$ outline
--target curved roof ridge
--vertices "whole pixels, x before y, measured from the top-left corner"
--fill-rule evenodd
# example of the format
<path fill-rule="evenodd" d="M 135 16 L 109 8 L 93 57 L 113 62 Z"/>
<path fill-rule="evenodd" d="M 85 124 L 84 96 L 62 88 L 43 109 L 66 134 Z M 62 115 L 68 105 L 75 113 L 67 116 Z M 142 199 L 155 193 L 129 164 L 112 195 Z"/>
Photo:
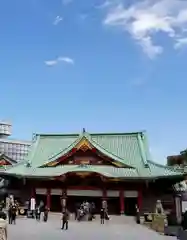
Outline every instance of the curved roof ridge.
<path fill-rule="evenodd" d="M 114 135 L 120 135 L 118 136 L 125 135 L 135 135 L 140 134 L 145 132 L 145 130 L 143 130 L 141 131 L 125 132 L 95 132 L 89 133 L 89 135 L 93 136 L 100 135 L 105 135 L 107 136 L 112 135 L 116 136 Z M 57 136 L 55 137 L 62 136 L 77 136 L 77 137 L 81 134 L 77 133 L 61 133 L 63 134 L 57 133 L 37 133 L 34 135 L 44 137 L 48 137 L 52 136 L 50 137 Z M 86 133 L 88 134 L 88 132 L 84 132 Z"/>
<path fill-rule="evenodd" d="M 146 167 L 148 167 L 147 156 L 145 147 L 143 141 L 142 137 L 139 133 L 137 136 L 139 148 L 140 148 L 140 151 L 143 163 L 145 166 Z"/>
<path fill-rule="evenodd" d="M 40 136 L 37 136 L 36 134 L 36 139 L 30 147 L 28 154 L 25 159 L 24 163 L 30 161 L 31 161 L 32 164 L 32 159 L 33 159 L 38 145 L 40 140 Z"/>
<path fill-rule="evenodd" d="M 90 134 L 87 132 L 82 132 L 76 140 L 66 148 L 61 151 L 58 153 L 54 155 L 49 158 L 48 159 L 42 166 L 48 164 L 50 162 L 54 161 L 59 157 L 69 152 L 76 144 L 80 142 L 82 138 L 86 138 L 92 145 L 104 154 L 123 164 L 127 166 L 135 169 L 135 167 L 133 166 L 126 165 L 123 160 L 123 159 L 116 155 L 115 155 L 104 148 L 99 144 L 92 139 Z"/>
<path fill-rule="evenodd" d="M 8 162 L 12 164 L 12 163 L 16 164 L 18 162 L 7 155 L 3 152 L 0 152 L 0 158 L 4 158 L 2 157 L 7 158 L 5 159 L 9 161 Z"/>
<path fill-rule="evenodd" d="M 181 172 L 181 170 L 179 169 L 174 168 L 163 164 L 161 164 L 151 160 L 148 160 L 148 164 L 149 163 L 158 167 L 170 170 L 174 172 Z"/>
<path fill-rule="evenodd" d="M 49 158 L 48 159 L 44 164 L 41 165 L 45 165 L 50 162 L 53 161 L 54 157 L 55 159 L 58 158 L 59 155 L 59 157 L 63 154 L 65 154 L 71 150 L 83 137 L 83 134 L 79 134 L 78 138 L 72 143 L 67 147 L 56 154 L 55 154 Z"/>

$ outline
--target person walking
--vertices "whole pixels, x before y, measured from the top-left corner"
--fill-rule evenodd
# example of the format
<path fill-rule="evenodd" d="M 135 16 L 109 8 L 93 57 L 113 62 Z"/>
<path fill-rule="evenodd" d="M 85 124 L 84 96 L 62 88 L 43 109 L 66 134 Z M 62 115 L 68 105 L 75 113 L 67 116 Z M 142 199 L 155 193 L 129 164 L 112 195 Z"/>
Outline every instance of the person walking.
<path fill-rule="evenodd" d="M 60 229 L 65 230 L 63 229 L 68 230 L 68 228 L 69 214 L 67 210 L 66 211 L 62 213 L 62 228 Z"/>
<path fill-rule="evenodd" d="M 100 215 L 101 224 L 104 224 L 105 214 L 104 208 L 101 208 Z"/>
<path fill-rule="evenodd" d="M 48 218 L 48 214 L 49 210 L 47 206 L 46 206 L 44 210 L 44 214 L 43 219 L 44 222 L 47 222 Z"/>
<path fill-rule="evenodd" d="M 6 214 L 5 213 L 1 211 L 0 214 L 0 240 L 7 240 L 7 229 Z"/>
<path fill-rule="evenodd" d="M 40 207 L 38 206 L 35 211 L 35 216 L 37 221 L 40 221 L 41 214 Z"/>
<path fill-rule="evenodd" d="M 8 210 L 8 220 L 9 224 L 12 224 L 12 205 L 9 205 Z"/>
<path fill-rule="evenodd" d="M 187 229 L 187 209 L 185 209 L 185 211 L 183 215 L 181 225 L 183 230 L 186 231 Z"/>
<path fill-rule="evenodd" d="M 17 210 L 17 208 L 15 204 L 13 205 L 12 206 L 12 223 L 16 224 L 16 220 Z"/>

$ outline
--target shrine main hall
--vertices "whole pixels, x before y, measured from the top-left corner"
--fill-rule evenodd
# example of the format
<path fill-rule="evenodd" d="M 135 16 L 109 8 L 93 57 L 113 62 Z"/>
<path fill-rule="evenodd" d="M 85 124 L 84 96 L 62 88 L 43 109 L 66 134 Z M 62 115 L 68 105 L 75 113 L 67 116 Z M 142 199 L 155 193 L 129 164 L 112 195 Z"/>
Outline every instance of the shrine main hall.
<path fill-rule="evenodd" d="M 183 180 L 183 173 L 173 168 L 158 164 L 152 160 L 149 149 L 146 132 L 120 133 L 89 133 L 84 130 L 79 134 L 36 134 L 31 145 L 29 153 L 25 160 L 20 163 L 8 167 L 1 171 L 1 177 L 8 181 L 7 191 L 15 196 L 21 203 L 34 196 L 37 202 L 42 200 L 51 211 L 61 211 L 62 198 L 65 199 L 66 205 L 69 211 L 73 211 L 77 202 L 89 201 L 94 202 L 97 210 L 99 211 L 103 200 L 107 202 L 109 214 L 118 214 L 135 215 L 135 205 L 139 206 L 140 211 L 153 211 L 157 200 L 161 200 L 165 209 L 173 209 L 174 199 L 173 185 L 177 182 Z"/>

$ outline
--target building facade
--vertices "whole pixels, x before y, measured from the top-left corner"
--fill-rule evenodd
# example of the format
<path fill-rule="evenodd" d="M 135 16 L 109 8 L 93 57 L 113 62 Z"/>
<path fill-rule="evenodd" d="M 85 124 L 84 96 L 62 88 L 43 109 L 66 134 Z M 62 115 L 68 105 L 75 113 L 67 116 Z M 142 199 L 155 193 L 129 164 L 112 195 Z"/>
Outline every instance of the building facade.
<path fill-rule="evenodd" d="M 11 124 L 10 124 L 6 122 L 0 122 L 0 155 L 2 155 L 2 154 L 6 156 L 14 161 L 18 162 L 23 161 L 26 157 L 28 153 L 29 148 L 31 144 L 31 141 L 27 141 L 15 140 L 10 139 L 7 137 L 11 136 L 11 131 L 12 127 Z"/>
<path fill-rule="evenodd" d="M 136 204 L 141 211 L 154 211 L 155 205 L 158 199 L 162 201 L 165 208 L 172 209 L 174 204 L 173 188 L 171 187 L 177 182 L 183 180 L 183 173 L 180 171 L 153 162 L 150 156 L 146 132 L 124 133 L 112 133 L 90 134 L 83 129 L 82 133 L 78 134 L 37 134 L 32 144 L 31 150 L 23 163 L 2 171 L 0 176 L 9 181 L 8 189 L 19 201 L 23 202 L 34 196 L 38 203 L 42 200 L 51 211 L 61 211 L 63 205 L 73 212 L 76 204 L 85 201 L 94 202 L 98 211 L 102 205 L 103 201 L 107 202 L 108 208 L 110 214 L 119 214 L 134 215 Z"/>

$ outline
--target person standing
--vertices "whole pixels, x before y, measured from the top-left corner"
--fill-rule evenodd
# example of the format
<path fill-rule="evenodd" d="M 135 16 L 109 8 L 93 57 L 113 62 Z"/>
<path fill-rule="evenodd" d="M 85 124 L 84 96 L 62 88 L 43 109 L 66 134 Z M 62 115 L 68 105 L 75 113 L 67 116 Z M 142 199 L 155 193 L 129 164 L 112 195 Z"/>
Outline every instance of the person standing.
<path fill-rule="evenodd" d="M 62 228 L 60 229 L 65 230 L 63 229 L 68 230 L 68 226 L 69 214 L 67 210 L 66 211 L 62 213 Z"/>
<path fill-rule="evenodd" d="M 12 224 L 12 205 L 9 205 L 8 210 L 8 220 L 9 224 Z"/>
<path fill-rule="evenodd" d="M 35 198 L 32 197 L 30 201 L 30 210 L 32 214 L 32 218 L 34 218 L 35 210 L 36 206 L 36 202 Z"/>
<path fill-rule="evenodd" d="M 17 208 L 15 204 L 12 206 L 12 223 L 16 224 L 16 220 Z"/>
<path fill-rule="evenodd" d="M 0 214 L 0 240 L 7 240 L 7 229 L 6 214 L 5 213 L 1 211 Z"/>
<path fill-rule="evenodd" d="M 187 209 L 185 209 L 185 212 L 184 212 L 181 225 L 183 230 L 186 231 L 187 229 Z"/>
<path fill-rule="evenodd" d="M 103 208 L 101 208 L 100 216 L 101 224 L 104 224 L 105 214 L 105 212 Z"/>
<path fill-rule="evenodd" d="M 44 214 L 43 219 L 44 222 L 47 222 L 48 218 L 48 214 L 49 210 L 47 206 L 46 206 L 44 210 Z"/>
<path fill-rule="evenodd" d="M 40 207 L 38 206 L 35 211 L 35 216 L 37 221 L 40 221 L 41 214 Z"/>
<path fill-rule="evenodd" d="M 135 206 L 136 210 L 136 223 L 139 224 L 140 224 L 140 212 L 138 206 L 137 205 Z"/>

